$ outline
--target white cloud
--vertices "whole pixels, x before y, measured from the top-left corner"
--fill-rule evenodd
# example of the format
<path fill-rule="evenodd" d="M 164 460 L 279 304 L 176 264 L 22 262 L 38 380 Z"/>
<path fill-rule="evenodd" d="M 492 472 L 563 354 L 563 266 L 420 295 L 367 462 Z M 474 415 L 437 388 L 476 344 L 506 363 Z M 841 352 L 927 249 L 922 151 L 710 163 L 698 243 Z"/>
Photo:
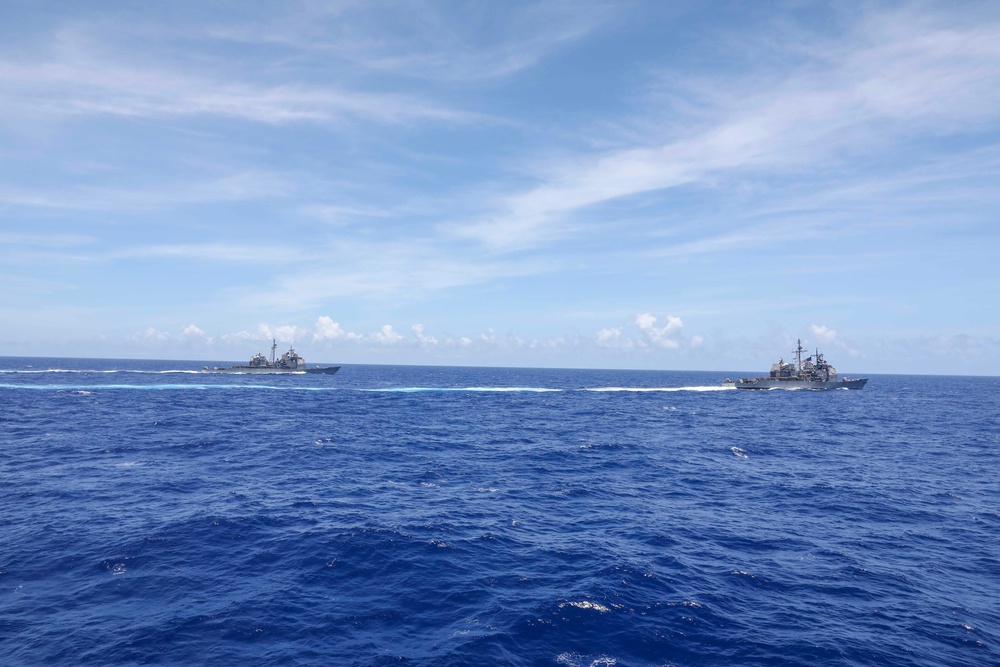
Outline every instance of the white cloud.
<path fill-rule="evenodd" d="M 849 343 L 841 338 L 836 331 L 824 325 L 816 325 L 814 324 L 809 327 L 811 334 L 816 337 L 821 344 L 828 345 L 832 345 L 852 356 L 859 356 L 861 353 Z"/>
<path fill-rule="evenodd" d="M 602 329 L 597 332 L 597 341 L 599 345 L 613 345 L 620 339 L 622 332 L 622 327 L 616 327 L 614 328 L 606 328 Z"/>
<path fill-rule="evenodd" d="M 0 233 L 0 245 L 23 246 L 54 246 L 58 247 L 83 245 L 93 243 L 95 238 L 90 236 L 67 234 L 53 234 L 49 235 L 37 234 L 22 234 Z M 4 201 L 1 193 L 0 195 L 0 201 Z"/>
<path fill-rule="evenodd" d="M 329 316 L 319 316 L 314 327 L 313 339 L 317 341 L 324 340 L 359 340 L 364 337 L 359 334 L 347 331 L 337 322 L 334 322 Z"/>
<path fill-rule="evenodd" d="M 329 225 L 339 227 L 348 225 L 358 220 L 367 219 L 384 219 L 391 216 L 391 211 L 369 207 L 357 206 L 353 207 L 327 204 L 310 204 L 301 207 L 300 211 L 304 215 L 318 219 Z"/>
<path fill-rule="evenodd" d="M 382 326 L 380 330 L 371 334 L 371 339 L 383 345 L 393 345 L 403 340 L 403 336 L 394 331 L 392 326 L 388 324 Z"/>
<path fill-rule="evenodd" d="M 224 342 L 228 343 L 232 342 L 239 343 L 243 343 L 253 339 L 253 335 L 249 332 L 245 331 L 241 331 L 236 333 L 224 334 L 220 337 Z"/>
<path fill-rule="evenodd" d="M 730 81 L 686 79 L 673 70 L 663 75 L 674 83 L 671 95 L 687 98 L 697 113 L 681 124 L 684 134 L 666 138 L 655 131 L 642 142 L 592 154 L 578 154 L 531 170 L 538 179 L 537 186 L 507 194 L 495 202 L 496 212 L 468 224 L 447 226 L 446 231 L 504 251 L 540 246 L 580 229 L 573 216 L 585 208 L 624 197 L 692 184 L 715 185 L 721 180 L 814 172 L 838 160 L 853 157 L 929 132 L 937 134 L 963 132 L 1000 116 L 1000 24 L 990 16 L 980 22 L 903 11 L 872 14 L 862 18 L 855 31 L 831 43 L 800 33 L 780 55 L 795 58 L 799 65 L 776 75 L 772 64 L 763 72 L 737 72 Z M 755 240 L 754 231 L 724 234 L 720 239 L 709 239 L 703 252 Z M 642 126 L 672 125 L 662 105 L 633 120 Z"/>
<path fill-rule="evenodd" d="M 95 115 L 134 118 L 166 118 L 182 116 L 213 116 L 276 125 L 299 122 L 336 123 L 350 118 L 393 124 L 413 120 L 470 121 L 474 115 L 437 106 L 412 96 L 389 93 L 358 92 L 334 87 L 300 84 L 270 85 L 177 72 L 149 67 L 142 69 L 92 60 L 87 53 L 77 53 L 65 62 L 0 63 L 0 100 L 10 110 L 65 117 Z"/>
<path fill-rule="evenodd" d="M 680 347 L 680 343 L 676 336 L 672 335 L 683 327 L 683 323 L 680 318 L 672 315 L 667 315 L 667 323 L 662 327 L 656 327 L 657 318 L 649 313 L 641 313 L 636 316 L 635 321 L 645 341 L 663 347 L 673 349 Z"/>
<path fill-rule="evenodd" d="M 682 319 L 674 315 L 667 315 L 665 323 L 658 327 L 658 318 L 649 312 L 636 314 L 629 324 L 631 335 L 626 334 L 627 326 L 608 327 L 600 329 L 593 340 L 598 347 L 629 352 L 639 349 L 660 348 L 675 350 L 683 348 L 694 349 L 704 345 L 705 339 L 700 335 L 695 335 L 688 339 L 681 334 L 684 324 Z"/>
<path fill-rule="evenodd" d="M 192 324 L 185 327 L 181 333 L 185 336 L 205 337 L 204 331 L 195 325 Z"/>
<path fill-rule="evenodd" d="M 541 3 L 506 4 L 502 11 L 473 4 L 443 5 L 439 3 L 410 1 L 392 4 L 389 15 L 382 11 L 387 6 L 369 3 L 301 4 L 298 12 L 269 17 L 266 23 L 248 23 L 211 26 L 207 31 L 209 38 L 283 46 L 307 57 L 310 51 L 332 65 L 345 61 L 361 68 L 428 80 L 481 83 L 492 78 L 506 77 L 529 68 L 553 52 L 607 25 L 623 9 L 612 2 L 550 1 Z"/>
<path fill-rule="evenodd" d="M 408 298 L 470 285 L 476 285 L 518 276 L 531 276 L 558 270 L 560 261 L 546 258 L 516 257 L 500 260 L 483 256 L 468 249 L 451 247 L 432 237 L 419 237 L 403 240 L 394 237 L 376 240 L 341 238 L 320 247 L 319 260 L 293 263 L 288 273 L 279 274 L 274 278 L 273 285 L 263 291 L 256 289 L 246 294 L 245 307 L 259 307 L 263 304 L 279 307 L 304 309 L 320 307 L 331 300 L 356 298 L 394 300 L 402 294 Z M 338 257 L 337 263 L 329 263 L 329 257 Z"/>
<path fill-rule="evenodd" d="M 256 264 L 283 263 L 303 258 L 301 249 L 271 245 L 244 245 L 224 243 L 211 243 L 207 244 L 181 244 L 146 246 L 127 248 L 107 254 L 106 259 L 125 259 L 149 257 L 172 258 L 180 259 L 240 262 Z"/>
<path fill-rule="evenodd" d="M 837 332 L 824 325 L 818 325 L 812 324 L 810 328 L 811 333 L 819 339 L 823 344 L 833 344 L 837 338 Z"/>
<path fill-rule="evenodd" d="M 424 346 L 435 346 L 438 344 L 438 340 L 433 336 L 427 335 L 425 332 L 425 328 L 423 324 L 415 324 L 411 327 L 416 336 L 418 343 Z"/>
<path fill-rule="evenodd" d="M 532 349 L 538 349 L 553 350 L 563 348 L 567 346 L 568 342 L 565 337 L 560 336 L 558 337 L 549 337 L 541 341 L 533 340 L 529 346 Z"/>
<path fill-rule="evenodd" d="M 258 337 L 268 340 L 274 339 L 279 342 L 290 344 L 307 337 L 309 332 L 294 325 L 289 325 L 273 326 L 263 323 L 258 326 Z"/>
<path fill-rule="evenodd" d="M 89 187 L 44 190 L 9 187 L 0 188 L 0 203 L 27 207 L 87 211 L 143 211 L 214 202 L 250 201 L 289 195 L 294 189 L 293 185 L 281 175 L 265 171 L 245 171 L 218 177 L 207 177 L 197 181 L 180 182 L 143 188 Z M 236 246 L 229 248 L 222 244 L 168 244 L 128 248 L 120 251 L 112 257 L 199 255 L 217 253 L 222 259 L 228 259 L 235 252 L 245 254 L 253 250 Z"/>
<path fill-rule="evenodd" d="M 129 337 L 130 342 L 149 341 L 153 341 L 164 342 L 170 340 L 170 333 L 159 331 L 153 327 L 149 327 L 140 334 L 136 334 Z"/>

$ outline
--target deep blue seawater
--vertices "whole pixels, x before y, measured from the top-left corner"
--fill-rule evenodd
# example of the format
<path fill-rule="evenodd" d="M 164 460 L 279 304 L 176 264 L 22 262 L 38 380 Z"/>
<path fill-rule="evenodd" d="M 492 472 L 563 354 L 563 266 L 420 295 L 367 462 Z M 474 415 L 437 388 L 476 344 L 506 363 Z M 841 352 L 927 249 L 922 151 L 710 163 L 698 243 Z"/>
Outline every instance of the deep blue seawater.
<path fill-rule="evenodd" d="M 720 391 L 721 373 L 345 366 L 336 376 L 232 376 L 195 373 L 201 363 L 5 358 L 0 367 L 0 665 L 852 665 L 1000 665 L 1000 382 L 999 378 L 874 376 L 863 391 Z"/>

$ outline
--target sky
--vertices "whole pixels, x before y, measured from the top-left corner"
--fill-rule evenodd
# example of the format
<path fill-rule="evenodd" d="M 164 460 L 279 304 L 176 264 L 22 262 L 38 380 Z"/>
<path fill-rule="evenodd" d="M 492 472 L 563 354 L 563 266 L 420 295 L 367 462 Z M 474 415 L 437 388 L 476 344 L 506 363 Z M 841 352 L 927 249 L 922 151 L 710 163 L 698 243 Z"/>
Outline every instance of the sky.
<path fill-rule="evenodd" d="M 1000 5 L 993 3 L 878 2 L 404 1 L 177 2 L 0 0 L 0 355 L 245 361 L 255 352 L 293 345 L 309 362 L 763 371 L 801 340 L 844 372 L 1000 375 Z"/>

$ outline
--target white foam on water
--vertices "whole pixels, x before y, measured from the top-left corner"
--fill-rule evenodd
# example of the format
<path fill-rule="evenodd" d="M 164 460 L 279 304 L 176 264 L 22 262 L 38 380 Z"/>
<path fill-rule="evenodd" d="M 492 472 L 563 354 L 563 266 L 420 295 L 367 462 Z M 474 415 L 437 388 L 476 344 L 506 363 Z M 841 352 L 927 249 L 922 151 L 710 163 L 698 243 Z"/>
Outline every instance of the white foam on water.
<path fill-rule="evenodd" d="M 112 369 L 64 369 L 57 368 L 53 369 L 35 369 L 27 370 L 5 369 L 0 369 L 0 374 L 46 374 L 50 373 L 55 374 L 116 374 L 120 373 L 127 374 L 200 374 L 205 371 L 180 369 L 160 370 Z"/>
<path fill-rule="evenodd" d="M 0 370 L 0 373 L 13 374 L 34 374 L 57 373 L 106 373 L 116 373 L 116 370 L 83 370 L 61 369 L 45 369 L 43 370 Z"/>
<path fill-rule="evenodd" d="M 94 391 L 110 389 L 118 390 L 246 390 L 297 391 L 339 391 L 344 389 L 338 387 L 283 386 L 265 385 L 233 384 L 151 384 L 147 385 L 139 384 L 119 384 L 64 385 L 48 384 L 22 385 L 18 384 L 0 383 L 0 389 L 15 389 L 65 391 L 78 395 L 85 395 L 90 394 Z"/>
<path fill-rule="evenodd" d="M 675 392 L 684 391 L 703 392 L 726 391 L 736 388 L 732 386 L 722 385 L 711 385 L 707 386 L 667 387 L 645 388 L 647 387 L 615 387 L 585 388 L 584 391 L 597 392 L 634 392 L 638 393 L 651 392 Z"/>
<path fill-rule="evenodd" d="M 227 371 L 225 375 L 235 375 L 242 376 L 247 375 L 258 376 L 264 374 L 262 373 L 247 371 Z M 266 373 L 266 375 L 305 375 L 306 371 L 284 371 L 279 373 Z M 216 371 L 190 371 L 199 374 L 204 373 L 212 374 Z"/>
<path fill-rule="evenodd" d="M 531 387 L 395 387 L 393 388 L 385 388 L 363 389 L 361 391 L 381 393 L 408 393 L 431 392 L 517 392 L 540 393 L 560 392 L 565 391 L 560 389 Z"/>
<path fill-rule="evenodd" d="M 555 656 L 555 661 L 559 664 L 566 665 L 569 667 L 584 667 L 585 664 L 589 667 L 614 667 L 617 663 L 617 659 L 610 656 L 601 656 L 587 662 L 588 658 L 582 655 L 568 652 L 565 652 Z"/>
<path fill-rule="evenodd" d="M 590 601 L 585 600 L 583 601 L 572 601 L 559 604 L 560 608 L 570 606 L 582 609 L 588 609 L 600 612 L 601 613 L 605 613 L 610 611 L 609 607 Z"/>

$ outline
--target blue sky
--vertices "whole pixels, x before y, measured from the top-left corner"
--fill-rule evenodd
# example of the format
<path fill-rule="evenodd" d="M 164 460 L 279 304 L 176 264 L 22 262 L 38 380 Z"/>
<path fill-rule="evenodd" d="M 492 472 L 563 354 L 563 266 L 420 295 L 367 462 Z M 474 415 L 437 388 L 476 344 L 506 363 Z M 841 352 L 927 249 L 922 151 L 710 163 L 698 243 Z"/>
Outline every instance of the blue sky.
<path fill-rule="evenodd" d="M 4 0 L 0 9 L 0 338 L 2 354 L 241 360 L 265 348 L 273 336 L 311 361 L 764 371 L 800 337 L 846 372 L 1000 374 L 1000 226 L 1000 7 L 992 3 L 957 3 L 667 2 L 58 2 Z"/>

